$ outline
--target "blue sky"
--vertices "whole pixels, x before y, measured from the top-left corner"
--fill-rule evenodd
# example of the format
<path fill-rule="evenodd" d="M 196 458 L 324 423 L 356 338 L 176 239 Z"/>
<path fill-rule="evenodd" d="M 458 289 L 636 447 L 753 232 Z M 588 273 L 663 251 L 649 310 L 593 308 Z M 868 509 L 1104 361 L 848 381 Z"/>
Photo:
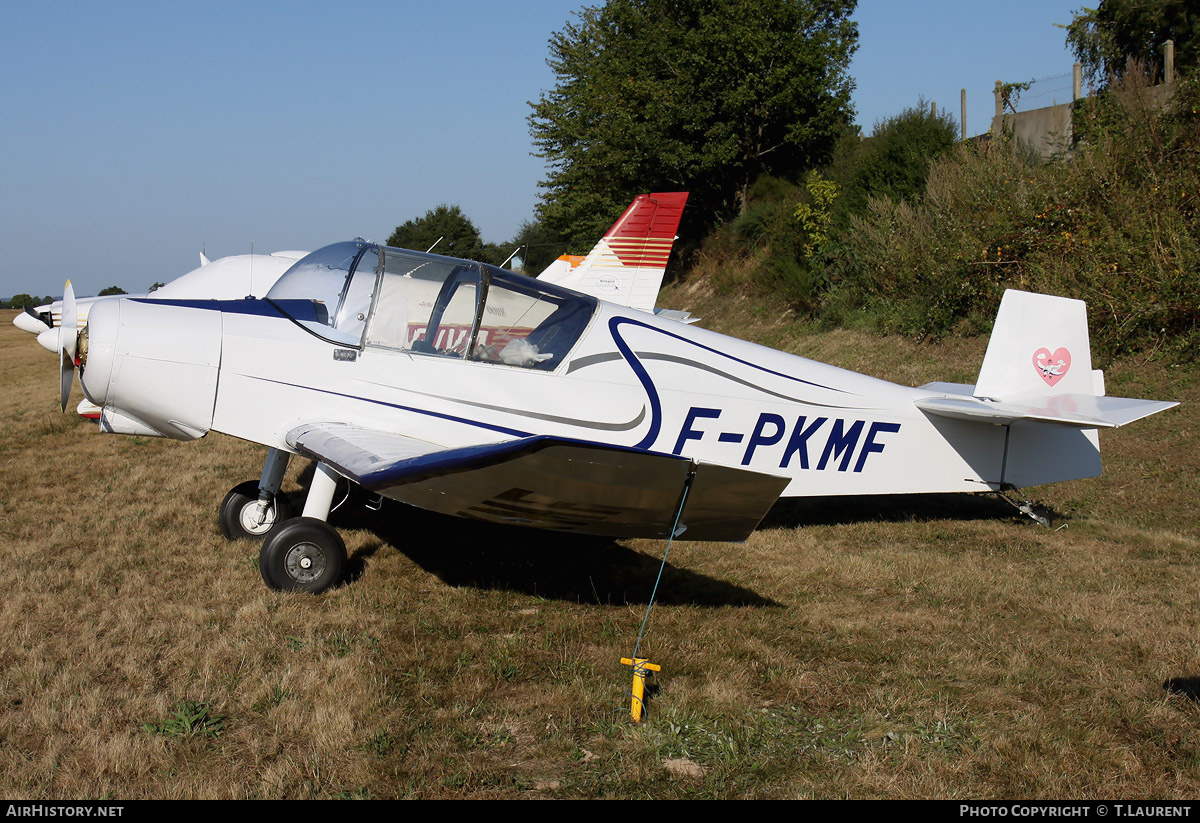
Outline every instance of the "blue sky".
<path fill-rule="evenodd" d="M 390 2 L 169 2 L 0 0 L 0 293 L 59 294 L 68 276 L 82 296 L 114 284 L 134 292 L 194 269 L 203 247 L 211 258 L 254 250 L 309 249 L 358 235 L 383 241 L 395 226 L 442 203 L 459 204 L 490 242 L 505 242 L 533 212 L 544 167 L 531 153 L 527 104 L 553 85 L 545 44 L 584 3 L 565 0 Z M 1017 0 L 1005 3 L 861 0 L 856 15 L 861 41 L 850 71 L 856 82 L 856 119 L 865 129 L 924 98 L 959 116 L 960 89 L 967 88 L 969 132 L 986 131 L 992 113 L 992 84 L 1067 74 L 1072 63 L 1061 28 L 1079 2 Z"/>

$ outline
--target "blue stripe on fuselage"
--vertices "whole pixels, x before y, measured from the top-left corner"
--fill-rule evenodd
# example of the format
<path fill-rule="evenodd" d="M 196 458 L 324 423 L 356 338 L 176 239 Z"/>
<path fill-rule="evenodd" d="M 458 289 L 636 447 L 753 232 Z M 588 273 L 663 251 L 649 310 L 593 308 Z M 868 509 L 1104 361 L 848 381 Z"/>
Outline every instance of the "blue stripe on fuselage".
<path fill-rule="evenodd" d="M 290 317 L 294 320 L 324 323 L 324 304 L 319 301 L 298 299 L 270 300 L 249 297 L 237 300 L 167 299 L 156 299 L 151 298 L 126 298 L 140 303 L 157 304 L 255 316 L 280 317 Z"/>

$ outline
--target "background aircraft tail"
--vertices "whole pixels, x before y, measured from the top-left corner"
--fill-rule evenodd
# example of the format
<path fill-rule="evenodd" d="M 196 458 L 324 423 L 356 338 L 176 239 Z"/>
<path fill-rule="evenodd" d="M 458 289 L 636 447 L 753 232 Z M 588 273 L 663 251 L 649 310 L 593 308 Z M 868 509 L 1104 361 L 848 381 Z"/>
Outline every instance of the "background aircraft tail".
<path fill-rule="evenodd" d="M 1097 429 L 1124 425 L 1174 406 L 1178 403 L 1105 396 L 1103 373 L 1092 370 L 1085 304 L 1079 300 L 1008 290 L 1003 297 L 976 386 L 936 383 L 921 387 L 939 394 L 916 399 L 917 408 L 937 416 L 1007 427 L 999 484 L 1023 487 L 1099 475 L 1101 467 Z M 970 448 L 980 440 L 972 427 L 962 432 L 964 448 Z"/>
<path fill-rule="evenodd" d="M 610 302 L 645 311 L 653 311 L 688 194 L 684 192 L 640 194 L 586 257 L 563 255 L 544 270 L 537 278 Z"/>

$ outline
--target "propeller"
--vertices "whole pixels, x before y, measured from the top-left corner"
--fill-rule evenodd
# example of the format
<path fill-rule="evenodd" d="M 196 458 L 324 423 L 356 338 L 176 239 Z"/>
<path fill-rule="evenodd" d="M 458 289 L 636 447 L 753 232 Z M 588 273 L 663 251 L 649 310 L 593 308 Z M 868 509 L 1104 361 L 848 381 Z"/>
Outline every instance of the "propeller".
<path fill-rule="evenodd" d="M 78 334 L 77 330 L 78 320 L 74 291 L 69 279 L 65 286 L 59 331 L 58 347 L 60 358 L 60 402 L 62 411 L 65 412 L 73 381 Z"/>

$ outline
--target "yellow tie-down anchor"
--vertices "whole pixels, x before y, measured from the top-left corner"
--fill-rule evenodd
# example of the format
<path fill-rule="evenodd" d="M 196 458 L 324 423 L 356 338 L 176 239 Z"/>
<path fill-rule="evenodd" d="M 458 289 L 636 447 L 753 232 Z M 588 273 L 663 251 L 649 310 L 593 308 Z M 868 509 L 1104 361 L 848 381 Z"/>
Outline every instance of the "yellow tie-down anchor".
<path fill-rule="evenodd" d="M 640 722 L 644 706 L 645 682 L 647 675 L 647 671 L 661 671 L 661 666 L 647 662 L 649 658 L 621 658 L 621 664 L 632 666 L 633 674 L 631 710 L 631 717 L 634 723 Z"/>

